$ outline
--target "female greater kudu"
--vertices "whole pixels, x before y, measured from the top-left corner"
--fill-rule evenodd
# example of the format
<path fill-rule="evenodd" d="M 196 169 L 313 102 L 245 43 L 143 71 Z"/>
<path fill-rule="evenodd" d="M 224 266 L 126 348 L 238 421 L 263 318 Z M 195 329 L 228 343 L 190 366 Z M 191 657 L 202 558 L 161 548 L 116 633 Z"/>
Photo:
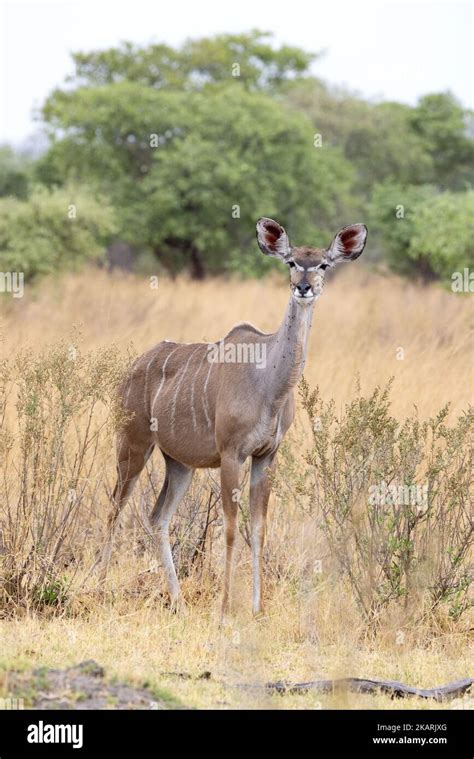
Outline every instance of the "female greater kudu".
<path fill-rule="evenodd" d="M 166 464 L 165 480 L 151 516 L 151 524 L 173 604 L 180 598 L 180 589 L 169 543 L 169 523 L 177 507 L 190 485 L 195 468 L 220 468 L 226 551 L 222 614 L 228 611 L 239 495 L 239 469 L 247 457 L 251 456 L 250 509 L 253 570 L 253 612 L 257 615 L 262 612 L 261 572 L 267 508 L 270 491 L 270 475 L 278 448 L 294 417 L 294 389 L 303 371 L 314 304 L 322 292 L 325 270 L 339 262 L 356 259 L 363 251 L 368 230 L 362 223 L 346 227 L 335 236 L 329 248 L 292 247 L 283 226 L 268 218 L 257 221 L 257 240 L 262 253 L 280 259 L 290 267 L 290 299 L 283 321 L 277 332 L 267 335 L 249 324 L 238 324 L 218 343 L 179 344 L 167 341 L 160 343 L 136 360 L 120 389 L 123 405 L 131 417 L 118 439 L 118 474 L 102 560 L 101 578 L 105 580 L 116 520 L 155 445 L 161 450 Z"/>

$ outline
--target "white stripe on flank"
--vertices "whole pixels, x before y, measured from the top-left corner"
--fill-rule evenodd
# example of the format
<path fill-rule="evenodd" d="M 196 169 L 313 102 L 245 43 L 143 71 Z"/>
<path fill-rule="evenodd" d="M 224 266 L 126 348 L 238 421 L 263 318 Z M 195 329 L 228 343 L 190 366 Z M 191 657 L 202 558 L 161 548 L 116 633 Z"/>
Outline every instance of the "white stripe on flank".
<path fill-rule="evenodd" d="M 162 371 L 162 378 L 151 405 L 151 413 L 153 416 L 155 404 L 163 386 L 165 379 L 165 371 L 167 363 L 170 358 L 178 348 L 176 348 L 169 353 L 165 360 L 163 364 Z M 157 425 L 158 428 L 158 422 Z"/>
<path fill-rule="evenodd" d="M 153 355 L 148 363 L 146 367 L 145 374 L 144 396 L 144 406 L 145 410 L 147 408 L 148 388 L 148 374 L 150 366 L 152 362 L 155 358 L 155 355 Z"/>
<path fill-rule="evenodd" d="M 194 392 L 196 379 L 199 372 L 205 359 L 208 354 L 207 350 L 205 350 L 202 358 L 198 368 L 195 374 L 191 387 L 191 395 L 190 399 L 191 407 L 193 422 L 193 427 L 196 431 L 197 425 L 196 412 L 194 404 Z"/>
<path fill-rule="evenodd" d="M 203 406 L 208 428 L 211 429 L 211 422 L 208 411 L 207 396 L 207 387 L 214 361 L 213 363 L 211 360 L 210 364 L 209 369 L 204 386 L 203 391 Z"/>
<path fill-rule="evenodd" d="M 175 392 L 173 398 L 172 404 L 171 423 L 171 431 L 174 435 L 174 430 L 175 416 L 177 400 L 178 393 L 191 360 L 195 353 L 199 350 L 200 346 L 191 353 L 184 367 L 181 375 L 177 383 Z"/>

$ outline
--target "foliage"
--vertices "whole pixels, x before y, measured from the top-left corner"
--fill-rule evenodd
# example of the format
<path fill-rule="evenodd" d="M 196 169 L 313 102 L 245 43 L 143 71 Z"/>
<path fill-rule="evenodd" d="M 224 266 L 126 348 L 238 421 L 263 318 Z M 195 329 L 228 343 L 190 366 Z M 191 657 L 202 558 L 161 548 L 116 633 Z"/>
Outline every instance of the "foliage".
<path fill-rule="evenodd" d="M 371 104 L 343 89 L 332 89 L 312 77 L 287 87 L 286 99 L 290 104 L 310 117 L 317 132 L 321 134 L 323 142 L 339 146 L 347 159 L 357 170 L 357 192 L 368 196 L 374 183 L 384 181 L 388 176 L 393 181 L 416 184 L 432 180 L 432 159 L 422 139 L 411 126 L 411 107 L 396 103 Z"/>
<path fill-rule="evenodd" d="M 70 341 L 64 340 L 34 355 L 26 349 L 12 359 L 3 359 L 0 364 L 0 469 L 3 487 L 0 509 L 0 601 L 13 610 L 18 605 L 35 609 L 65 604 L 80 558 L 90 536 L 91 506 L 103 485 L 102 475 L 90 477 L 99 445 L 110 451 L 112 431 L 121 423 L 122 415 L 114 391 L 128 363 L 113 347 L 104 351 L 84 352 L 74 334 Z M 13 402 L 16 408 L 16 419 L 12 420 L 8 410 Z"/>
<path fill-rule="evenodd" d="M 30 161 L 23 155 L 14 151 L 11 147 L 5 145 L 0 147 L 0 198 L 11 196 L 23 199 L 27 197 L 29 186 L 31 170 Z"/>
<path fill-rule="evenodd" d="M 420 422 L 415 415 L 400 424 L 389 413 L 389 386 L 377 389 L 367 398 L 359 391 L 340 416 L 336 415 L 333 402 L 326 403 L 303 379 L 300 388 L 302 401 L 312 426 L 313 445 L 306 457 L 309 470 L 300 492 L 308 498 L 313 513 L 321 519 L 331 555 L 356 596 L 365 621 L 378 625 L 382 611 L 395 602 L 410 605 L 412 614 L 419 618 L 421 613 L 445 604 L 452 619 L 458 619 L 471 605 L 469 590 L 471 581 L 469 559 L 474 528 L 471 511 L 474 414 L 471 408 L 452 427 L 446 424 L 447 407 L 425 422 Z"/>
<path fill-rule="evenodd" d="M 114 48 L 73 53 L 74 73 L 45 100 L 41 113 L 50 137 L 50 148 L 33 168 L 35 179 L 50 188 L 84 183 L 109 200 L 118 215 L 117 235 L 133 249 L 138 259 L 154 256 L 172 275 L 186 267 L 197 277 L 231 270 L 252 276 L 266 270 L 267 261 L 255 255 L 254 224 L 259 215 L 276 216 L 287 226 L 295 242 L 325 246 L 340 226 L 371 217 L 378 256 L 400 273 L 447 280 L 450 270 L 459 270 L 470 260 L 465 222 L 471 203 L 469 192 L 474 182 L 473 116 L 450 92 L 425 94 L 415 106 L 392 102 L 370 102 L 345 89 L 331 87 L 312 75 L 311 67 L 319 56 L 295 47 L 275 45 L 270 34 L 256 31 L 189 40 L 176 47 L 160 44 L 141 46 L 126 41 Z M 0 194 L 26 198 L 30 187 L 29 173 L 14 154 L 0 153 Z M 444 228 L 423 201 L 445 192 L 451 193 L 436 201 L 437 210 L 451 219 Z M 407 210 L 403 221 L 393 219 L 391 203 L 397 193 Z M 39 272 L 51 270 L 46 249 L 39 244 L 36 259 L 45 257 L 45 264 L 34 266 Z"/>
<path fill-rule="evenodd" d="M 43 187 L 35 187 L 28 199 L 6 198 L 0 199 L 0 267 L 2 271 L 21 271 L 27 279 L 55 271 L 61 268 L 73 268 L 86 261 L 98 259 L 102 253 L 106 242 L 115 229 L 112 209 L 104 199 L 95 198 L 84 186 L 79 189 L 71 187 L 49 191 Z"/>
<path fill-rule="evenodd" d="M 464 193 L 445 192 L 430 201 L 422 204 L 416 218 L 414 232 L 408 251 L 408 258 L 419 271 L 427 260 L 436 277 L 449 283 L 454 272 L 469 268 L 473 271 L 474 265 L 474 189 Z"/>
<path fill-rule="evenodd" d="M 474 184 L 474 162 L 473 115 L 465 111 L 451 93 L 436 93 L 421 97 L 416 107 L 412 112 L 410 118 L 413 129 L 421 138 L 432 158 L 434 170 L 433 179 L 439 186 L 457 190 L 462 190 Z"/>
<path fill-rule="evenodd" d="M 76 70 L 69 80 L 72 84 L 99 86 L 125 81 L 131 82 L 159 89 L 200 89 L 208 84 L 228 81 L 230 76 L 236 76 L 249 89 L 267 89 L 302 76 L 316 56 L 297 48 L 284 45 L 276 49 L 270 43 L 271 34 L 255 30 L 242 34 L 221 34 L 213 37 L 185 41 L 178 49 L 162 44 L 154 44 L 144 47 L 126 41 L 116 48 L 86 53 L 80 52 L 72 55 Z"/>
<path fill-rule="evenodd" d="M 370 221 L 374 231 L 384 243 L 388 251 L 390 264 L 398 273 L 420 275 L 426 280 L 437 278 L 449 284 L 453 273 L 474 266 L 474 191 L 437 193 L 433 186 L 405 187 L 399 185 L 385 184 L 375 187 L 370 207 Z"/>
<path fill-rule="evenodd" d="M 473 413 L 469 408 L 452 426 L 447 423 L 447 408 L 422 423 L 415 414 L 400 423 L 389 414 L 389 386 L 365 396 L 359 390 L 340 414 L 303 380 L 300 386 L 301 398 L 312 427 L 312 444 L 306 453 L 287 447 L 280 458 L 274 484 L 277 497 L 284 503 L 284 491 L 291 492 L 295 503 L 290 522 L 309 519 L 323 537 L 329 558 L 323 561 L 325 575 L 339 575 L 354 595 L 363 621 L 376 631 L 386 611 L 399 605 L 414 625 L 443 608 L 453 623 L 459 621 L 472 604 L 470 555 L 474 526 L 471 513 Z M 0 472 L 5 489 L 0 509 L 0 605 L 14 613 L 21 606 L 36 610 L 63 608 L 78 594 L 79 568 L 101 550 L 100 524 L 107 513 L 94 509 L 102 494 L 110 491 L 102 461 L 110 459 L 111 436 L 124 420 L 115 389 L 131 359 L 118 354 L 115 347 L 103 352 L 84 352 L 74 335 L 33 355 L 28 350 L 0 363 Z M 208 479 L 198 476 L 172 525 L 173 549 L 180 578 L 217 576 L 216 551 L 222 544 L 222 521 L 218 504 L 220 488 L 211 472 Z M 155 548 L 150 540 L 148 512 L 159 491 L 163 475 L 152 464 L 137 494 L 139 506 L 120 538 L 127 541 L 127 552 Z M 306 573 L 304 567 L 288 561 L 288 507 L 277 535 L 275 525 L 266 550 L 268 583 L 290 581 L 291 572 Z M 245 496 L 241 508 L 240 531 L 248 544 L 248 502 Z M 9 410 L 13 402 L 17 418 L 13 422 Z M 283 550 L 286 568 L 278 566 Z M 247 472 L 240 485 L 246 489 Z M 125 549 L 116 545 L 117 555 Z"/>
<path fill-rule="evenodd" d="M 42 163 L 42 176 L 46 181 L 66 176 L 92 181 L 112 197 L 115 206 L 120 209 L 121 235 L 135 244 L 150 247 L 171 272 L 191 264 L 196 274 L 252 265 L 263 267 L 263 257 L 257 256 L 254 240 L 255 219 L 263 215 L 281 217 L 290 228 L 297 231 L 299 242 L 329 243 L 336 227 L 350 221 L 352 169 L 333 146 L 314 147 L 312 126 L 304 114 L 296 114 L 266 94 L 247 92 L 239 83 L 216 87 L 205 93 L 159 92 L 127 81 L 93 89 L 83 88 L 71 93 L 59 93 L 46 105 L 45 116 L 66 135 L 55 144 Z"/>

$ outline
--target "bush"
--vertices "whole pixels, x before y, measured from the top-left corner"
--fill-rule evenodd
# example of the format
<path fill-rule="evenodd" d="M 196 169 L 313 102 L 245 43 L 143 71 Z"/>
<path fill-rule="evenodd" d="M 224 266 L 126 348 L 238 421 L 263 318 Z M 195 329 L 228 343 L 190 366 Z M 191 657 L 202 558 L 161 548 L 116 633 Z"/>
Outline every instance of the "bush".
<path fill-rule="evenodd" d="M 31 160 L 24 155 L 15 152 L 9 145 L 4 145 L 0 147 L 0 198 L 10 196 L 22 199 L 26 198 L 29 190 L 30 176 L 32 172 Z"/>
<path fill-rule="evenodd" d="M 274 480 L 278 505 L 271 517 L 265 555 L 268 592 L 280 587 L 300 595 L 321 590 L 320 580 L 342 582 L 357 602 L 363 623 L 376 630 L 384 613 L 401 611 L 409 621 L 433 620 L 433 613 L 442 610 L 456 624 L 469 608 L 473 522 L 471 511 L 473 410 L 469 410 L 449 426 L 446 409 L 422 423 L 414 415 L 400 424 L 389 414 L 389 387 L 365 397 L 359 392 L 340 415 L 303 381 L 300 393 L 313 430 L 309 451 L 302 450 L 300 427 L 282 447 Z M 114 434 L 123 417 L 114 391 L 130 361 L 114 349 L 82 352 L 74 336 L 34 355 L 28 351 L 0 362 L 0 479 L 3 485 L 0 506 L 0 616 L 28 609 L 62 613 L 79 602 L 96 556 L 100 555 L 114 478 Z M 214 593 L 222 570 L 222 515 L 218 477 L 214 471 L 198 474 L 171 524 L 171 538 L 178 574 L 199 595 Z M 155 555 L 148 518 L 163 482 L 163 467 L 159 456 L 152 457 L 135 489 L 114 548 L 114 563 L 132 557 L 132 572 L 144 569 L 134 581 L 137 592 L 156 595 L 157 579 L 135 556 L 146 546 Z M 241 478 L 240 533 L 249 546 L 248 466 Z M 117 586 L 126 594 L 128 582 L 121 573 Z M 323 556 L 323 577 L 314 568 Z"/>
<path fill-rule="evenodd" d="M 376 186 L 369 209 L 370 223 L 382 249 L 387 255 L 389 264 L 393 270 L 401 274 L 418 276 L 425 280 L 438 279 L 446 284 L 450 283 L 453 272 L 474 266 L 474 191 L 437 193 L 434 187 L 427 185 L 404 187 L 400 185 L 387 183 Z"/>
<path fill-rule="evenodd" d="M 474 267 L 474 190 L 463 193 L 442 193 L 429 201 L 421 204 L 416 215 L 413 233 L 407 255 L 414 266 L 419 267 L 426 262 L 438 278 L 446 283 L 450 283 L 453 272 Z"/>
<path fill-rule="evenodd" d="M 94 523 L 92 507 L 104 485 L 104 471 L 90 473 L 96 465 L 97 452 L 103 449 L 110 451 L 113 446 L 111 436 L 121 417 L 114 390 L 126 366 L 114 348 L 98 352 L 82 353 L 73 342 L 64 341 L 34 356 L 27 350 L 13 359 L 0 362 L 0 476 L 2 483 L 2 498 L 0 502 L 0 606 L 13 610 L 19 606 L 35 609 L 64 604 L 93 531 Z M 15 398 L 16 420 L 11 418 Z"/>
<path fill-rule="evenodd" d="M 382 613 L 394 604 L 401 604 L 411 618 L 418 620 L 444 604 L 451 619 L 457 620 L 473 602 L 469 598 L 471 572 L 469 561 L 474 525 L 471 509 L 472 482 L 472 437 L 474 430 L 474 411 L 470 409 L 451 427 L 446 423 L 448 408 L 442 409 L 436 417 L 421 422 L 414 416 L 400 425 L 389 413 L 389 385 L 384 389 L 377 388 L 369 397 L 362 396 L 359 389 L 354 400 L 347 404 L 339 418 L 335 415 L 333 402 L 323 403 L 318 390 L 312 391 L 303 379 L 300 388 L 302 401 L 312 426 L 312 446 L 306 456 L 308 468 L 304 480 L 296 483 L 300 494 L 306 497 L 313 516 L 320 521 L 336 570 L 349 585 L 356 598 L 364 620 L 376 628 Z"/>
<path fill-rule="evenodd" d="M 38 186 L 27 200 L 12 198 L 0 198 L 0 270 L 23 272 L 26 280 L 64 268 L 72 268 L 101 256 L 107 241 L 114 232 L 115 226 L 112 210 L 103 198 L 93 198 L 83 186 L 79 191 L 73 188 L 58 189 L 50 191 Z"/>
<path fill-rule="evenodd" d="M 115 434 L 124 417 L 115 390 L 130 363 L 130 356 L 120 355 L 114 346 L 106 350 L 82 351 L 74 334 L 71 341 L 64 340 L 46 348 L 36 355 L 25 350 L 12 359 L 0 360 L 0 479 L 2 483 L 2 497 L 0 501 L 0 617 L 24 610 L 64 613 L 65 607 L 71 608 L 91 575 L 92 566 L 100 553 L 115 475 Z M 222 521 L 219 507 L 220 487 L 214 474 L 197 476 L 170 529 L 173 551 L 180 578 L 195 573 L 197 577 L 214 573 L 215 543 L 220 544 Z M 150 536 L 148 513 L 161 488 L 164 468 L 156 456 L 150 464 L 140 487 L 136 487 L 132 501 L 135 505 L 116 539 L 114 559 L 124 554 L 142 553 L 145 545 L 153 556 L 156 550 Z"/>

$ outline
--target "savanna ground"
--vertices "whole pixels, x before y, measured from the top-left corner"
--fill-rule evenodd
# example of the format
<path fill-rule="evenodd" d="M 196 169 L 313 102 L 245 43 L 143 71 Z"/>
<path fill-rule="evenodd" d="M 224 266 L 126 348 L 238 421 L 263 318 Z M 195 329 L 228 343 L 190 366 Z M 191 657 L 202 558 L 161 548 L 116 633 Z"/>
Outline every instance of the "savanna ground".
<path fill-rule="evenodd" d="M 165 338 L 186 342 L 219 339 L 238 321 L 249 321 L 268 332 L 278 328 L 288 297 L 288 285 L 276 276 L 263 281 L 209 280 L 202 283 L 162 280 L 155 290 L 146 277 L 110 275 L 95 269 L 47 280 L 25 292 L 23 300 L 4 299 L 0 305 L 0 329 L 2 341 L 0 559 L 0 696 L 9 693 L 9 672 L 47 667 L 63 668 L 94 658 L 111 679 L 144 687 L 170 705 L 204 708 L 435 708 L 432 701 L 393 701 L 385 695 L 271 695 L 260 689 L 241 689 L 236 684 L 355 677 L 397 680 L 417 687 L 430 687 L 471 676 L 473 626 L 469 592 L 471 533 L 469 445 L 473 419 L 466 414 L 472 399 L 472 307 L 468 299 L 435 286 L 423 287 L 351 265 L 328 283 L 316 308 L 297 420 L 282 449 L 270 508 L 266 555 L 266 618 L 256 623 L 251 616 L 247 494 L 242 501 L 233 615 L 227 627 L 218 627 L 223 545 L 217 473 L 199 473 L 173 524 L 174 549 L 187 607 L 176 615 L 168 609 L 163 577 L 142 530 L 164 472 L 159 455 L 155 453 L 125 510 L 106 589 L 101 592 L 91 568 L 100 545 L 114 477 L 113 431 L 120 415 L 113 403 L 113 388 L 129 358 Z M 368 506 L 367 488 L 382 481 L 429 484 L 429 502 L 421 507 Z M 445 705 L 449 708 L 472 708 L 472 695 Z M 36 701 L 31 688 L 26 703 Z"/>

